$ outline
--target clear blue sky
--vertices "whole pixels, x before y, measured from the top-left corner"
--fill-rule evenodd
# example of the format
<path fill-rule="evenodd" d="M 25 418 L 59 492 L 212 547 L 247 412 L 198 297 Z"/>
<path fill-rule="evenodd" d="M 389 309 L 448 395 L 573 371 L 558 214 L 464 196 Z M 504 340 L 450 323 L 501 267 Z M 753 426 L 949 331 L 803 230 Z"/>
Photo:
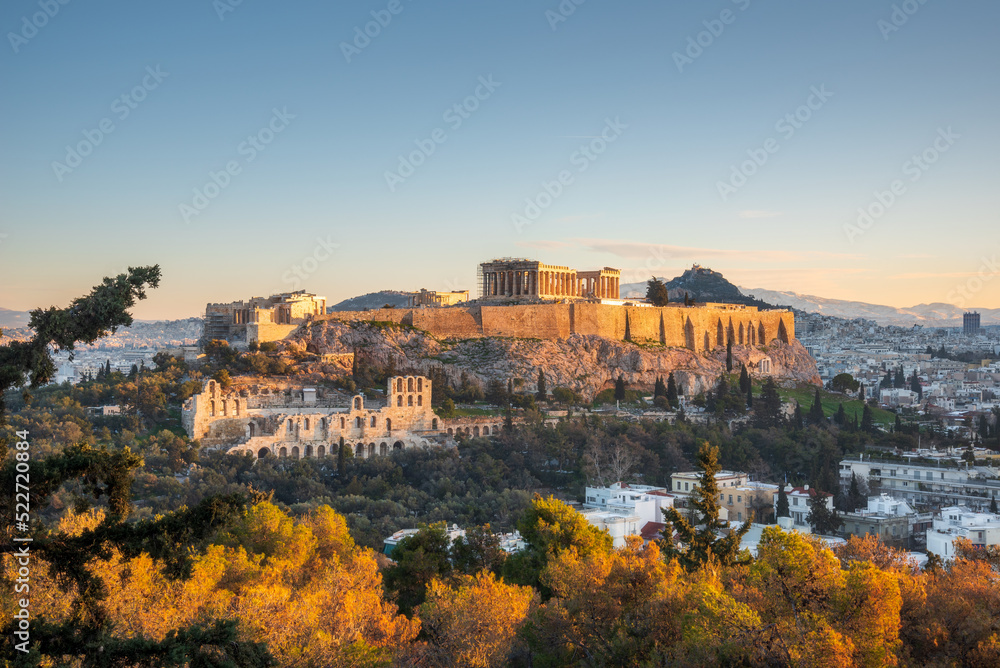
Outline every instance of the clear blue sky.
<path fill-rule="evenodd" d="M 476 263 L 497 256 L 526 256 L 579 268 L 618 266 L 629 280 L 675 275 L 695 261 L 720 271 L 739 285 L 898 305 L 964 299 L 963 306 L 1000 307 L 998 208 L 1000 5 L 993 1 L 903 3 L 851 0 L 839 2 L 677 2 L 586 0 L 563 18 L 557 2 L 423 0 L 277 3 L 260 0 L 178 0 L 158 3 L 9 0 L 0 10 L 0 82 L 0 306 L 19 309 L 62 303 L 129 265 L 160 263 L 165 281 L 136 312 L 139 317 L 180 317 L 202 313 L 206 301 L 228 301 L 302 286 L 334 301 L 377 289 L 473 289 Z M 196 215 L 180 211 L 231 161 L 236 171 Z M 411 174 L 386 179 L 419 142 L 435 148 Z M 374 17 L 392 19 L 362 48 L 345 49 Z M 878 191 L 895 200 L 863 227 L 857 225 L 859 207 L 879 213 Z M 91 152 L 70 167 L 66 146 Z M 761 165 L 750 164 L 732 181 L 732 172 L 755 153 Z M 933 164 L 907 162 L 926 151 Z M 260 134 L 259 151 L 244 141 Z M 535 216 L 525 199 L 544 205 Z"/>

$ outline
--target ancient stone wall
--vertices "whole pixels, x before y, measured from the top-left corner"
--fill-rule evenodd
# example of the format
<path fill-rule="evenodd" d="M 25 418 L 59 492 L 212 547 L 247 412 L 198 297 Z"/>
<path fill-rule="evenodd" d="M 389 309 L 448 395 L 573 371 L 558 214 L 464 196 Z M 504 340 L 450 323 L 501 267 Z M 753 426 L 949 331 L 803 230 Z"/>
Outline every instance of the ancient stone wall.
<path fill-rule="evenodd" d="M 683 347 L 699 352 L 723 346 L 730 340 L 736 345 L 764 346 L 774 340 L 789 342 L 795 338 L 794 315 L 788 310 L 759 311 L 754 307 L 723 304 L 711 304 L 688 307 L 681 306 L 647 307 L 582 302 L 569 304 L 537 304 L 457 307 L 430 309 L 384 309 L 362 312 L 337 312 L 318 318 L 351 321 L 389 321 L 414 326 L 441 338 L 471 338 L 487 336 L 552 339 L 566 338 L 573 334 L 593 335 L 616 340 L 629 340 L 639 343 L 655 343 L 672 347 Z"/>

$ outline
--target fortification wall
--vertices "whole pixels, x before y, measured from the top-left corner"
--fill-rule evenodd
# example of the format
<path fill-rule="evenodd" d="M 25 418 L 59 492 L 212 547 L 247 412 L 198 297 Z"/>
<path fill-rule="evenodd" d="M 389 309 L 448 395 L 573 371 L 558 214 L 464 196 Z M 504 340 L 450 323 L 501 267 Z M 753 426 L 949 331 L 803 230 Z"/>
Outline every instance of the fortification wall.
<path fill-rule="evenodd" d="M 350 321 L 389 321 L 416 327 L 442 338 L 473 338 L 487 336 L 552 339 L 566 338 L 573 334 L 593 335 L 616 340 L 629 339 L 637 343 L 654 343 L 674 347 L 683 347 L 700 352 L 725 345 L 731 340 L 734 345 L 764 346 L 776 339 L 788 342 L 795 338 L 794 315 L 786 310 L 759 311 L 754 307 L 739 308 L 728 305 L 643 307 L 580 302 L 569 304 L 533 304 L 413 309 L 383 309 L 361 312 L 338 312 L 317 318 Z"/>

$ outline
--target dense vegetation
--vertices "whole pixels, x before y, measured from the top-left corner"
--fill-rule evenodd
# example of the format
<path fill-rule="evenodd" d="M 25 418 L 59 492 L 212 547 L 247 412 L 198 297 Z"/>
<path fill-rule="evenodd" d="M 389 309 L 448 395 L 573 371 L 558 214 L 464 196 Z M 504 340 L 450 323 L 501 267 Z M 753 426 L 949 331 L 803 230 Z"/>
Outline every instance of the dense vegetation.
<path fill-rule="evenodd" d="M 204 451 L 179 429 L 179 405 L 210 375 L 224 383 L 260 367 L 275 374 L 290 363 L 274 348 L 238 353 L 216 344 L 205 367 L 190 368 L 178 359 L 158 355 L 155 368 L 102 374 L 77 386 L 44 384 L 51 375 L 47 343 L 67 348 L 129 322 L 127 310 L 159 277 L 154 267 L 110 279 L 67 309 L 37 312 L 38 339 L 0 353 L 6 404 L 1 506 L 12 517 L 15 463 L 31 463 L 31 654 L 13 651 L 15 596 L 1 596 L 7 665 L 151 666 L 610 665 L 997 665 L 1000 654 L 1000 552 L 963 547 L 958 560 L 921 571 L 874 540 L 854 540 L 834 554 L 813 539 L 768 528 L 755 558 L 738 551 L 738 535 L 720 539 L 708 476 L 700 526 L 674 516 L 673 526 L 686 542 L 634 540 L 621 550 L 557 497 L 578 498 L 584 484 L 627 479 L 665 485 L 674 470 L 723 466 L 836 490 L 839 458 L 868 447 L 912 446 L 917 436 L 904 430 L 880 432 L 873 418 L 830 420 L 821 395 L 789 418 L 782 414 L 779 387 L 732 375 L 702 400 L 715 419 L 703 425 L 568 415 L 552 426 L 536 408 L 561 396 L 519 393 L 513 380 L 478 390 L 468 379 L 440 389 L 435 402 L 491 400 L 524 419 L 492 439 L 463 439 L 458 448 L 406 452 L 365 460 L 263 460 Z M 3 591 L 13 591 L 18 569 L 13 553 L 14 526 L 4 527 Z M 424 529 L 397 545 L 392 565 L 375 552 L 389 533 L 418 525 Z M 510 558 L 498 546 L 494 531 L 517 527 L 529 546 Z M 390 371 L 362 366 L 340 382 L 366 388 Z M 93 418 L 84 406 L 122 404 L 123 416 Z M 670 406 L 677 402 L 676 386 L 667 378 L 654 393 Z M 468 528 L 466 538 L 449 544 L 442 523 Z M 623 385 L 613 391 L 632 401 Z"/>

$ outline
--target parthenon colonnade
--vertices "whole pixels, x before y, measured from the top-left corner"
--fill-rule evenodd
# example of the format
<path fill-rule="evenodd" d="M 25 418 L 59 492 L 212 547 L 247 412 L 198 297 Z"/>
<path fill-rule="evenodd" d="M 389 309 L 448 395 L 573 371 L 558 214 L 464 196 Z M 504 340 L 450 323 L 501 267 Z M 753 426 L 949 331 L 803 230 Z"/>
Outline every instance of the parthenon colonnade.
<path fill-rule="evenodd" d="M 579 271 L 562 266 L 546 265 L 536 261 L 515 259 L 511 260 L 496 260 L 481 264 L 482 286 L 482 299 L 544 299 L 577 298 L 619 299 L 620 291 L 620 270 L 607 268 L 594 271 Z"/>

